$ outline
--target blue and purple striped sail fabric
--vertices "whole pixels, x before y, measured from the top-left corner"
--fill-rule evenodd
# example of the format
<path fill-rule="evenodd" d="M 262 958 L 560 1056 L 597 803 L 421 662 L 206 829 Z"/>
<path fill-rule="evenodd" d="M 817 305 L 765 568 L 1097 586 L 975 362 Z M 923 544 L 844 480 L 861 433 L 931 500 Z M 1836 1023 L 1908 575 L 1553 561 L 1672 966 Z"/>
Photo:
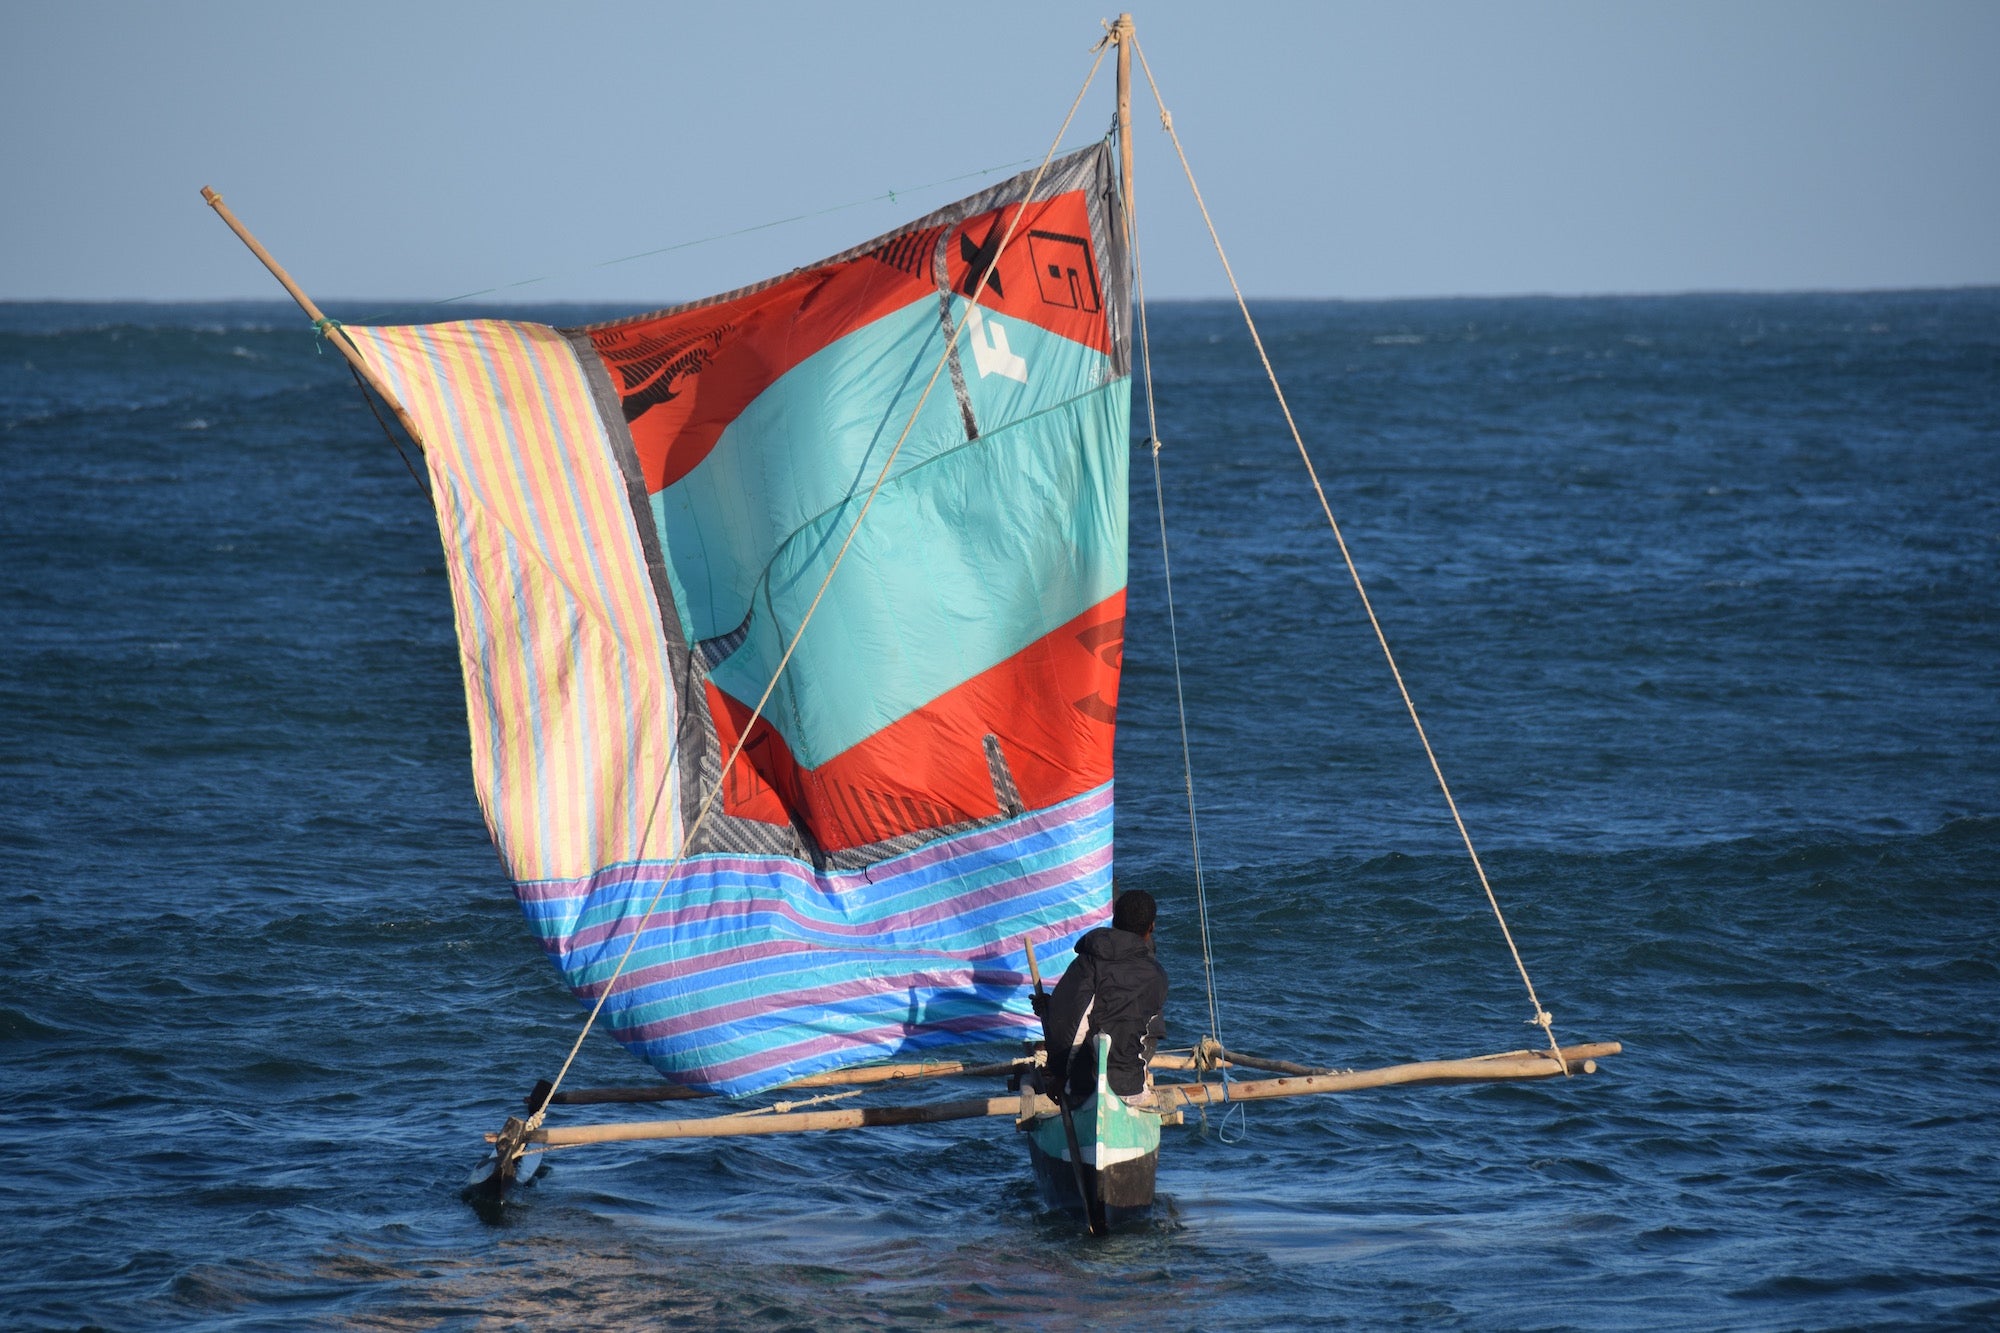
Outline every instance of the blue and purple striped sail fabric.
<path fill-rule="evenodd" d="M 1059 807 L 939 840 L 864 869 L 828 873 L 791 857 L 702 855 L 681 864 L 660 909 L 645 921 L 607 1013 L 618 1040 L 675 1079 L 729 1093 L 746 1092 L 856 1062 L 967 1042 L 1039 1035 L 1026 1000 L 1027 969 L 1020 939 L 1033 933 L 1040 961 L 1063 968 L 1075 936 L 1103 920 L 1112 876 L 1112 793 L 1108 786 Z M 640 914 L 659 888 L 664 863 L 612 867 L 585 880 L 520 884 L 517 889 L 528 917 L 579 996 L 592 998 L 624 953 Z"/>

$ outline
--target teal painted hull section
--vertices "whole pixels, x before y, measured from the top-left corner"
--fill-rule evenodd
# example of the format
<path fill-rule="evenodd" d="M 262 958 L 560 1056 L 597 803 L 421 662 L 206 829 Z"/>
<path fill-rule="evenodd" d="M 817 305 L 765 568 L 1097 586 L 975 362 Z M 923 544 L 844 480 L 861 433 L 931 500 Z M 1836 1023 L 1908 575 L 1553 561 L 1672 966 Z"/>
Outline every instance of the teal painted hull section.
<path fill-rule="evenodd" d="M 1036 1119 L 1028 1128 L 1030 1155 L 1045 1203 L 1054 1208 L 1087 1216 L 1091 1203 L 1101 1204 L 1110 1223 L 1146 1212 L 1153 1204 L 1162 1118 L 1155 1111 L 1131 1106 L 1109 1089 L 1106 1070 L 1108 1040 L 1099 1037 L 1097 1088 L 1072 1114 L 1088 1198 L 1078 1195 L 1077 1174 L 1069 1155 L 1066 1132 L 1060 1115 Z"/>

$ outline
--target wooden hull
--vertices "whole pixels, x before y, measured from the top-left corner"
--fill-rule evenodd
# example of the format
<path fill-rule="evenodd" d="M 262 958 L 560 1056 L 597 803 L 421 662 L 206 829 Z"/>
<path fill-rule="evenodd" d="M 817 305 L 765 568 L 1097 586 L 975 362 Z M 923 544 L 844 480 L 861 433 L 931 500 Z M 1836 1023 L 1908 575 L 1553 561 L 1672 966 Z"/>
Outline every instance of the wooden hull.
<path fill-rule="evenodd" d="M 1108 1039 L 1098 1037 L 1097 1090 L 1073 1110 L 1072 1118 L 1083 1167 L 1082 1194 L 1068 1149 L 1068 1138 L 1061 1116 L 1044 1116 L 1027 1123 L 1030 1157 L 1044 1200 L 1049 1206 L 1088 1217 L 1092 1207 L 1101 1203 L 1107 1224 L 1146 1213 L 1153 1204 L 1162 1116 L 1149 1107 L 1133 1107 L 1109 1090 L 1106 1075 Z"/>
<path fill-rule="evenodd" d="M 1143 1156 L 1099 1168 L 1085 1164 L 1084 1183 L 1090 1195 L 1088 1203 L 1078 1192 L 1075 1172 L 1065 1154 L 1049 1155 L 1031 1132 L 1029 1142 L 1030 1158 L 1045 1206 L 1087 1220 L 1092 1202 L 1101 1204 L 1106 1222 L 1111 1226 L 1149 1214 L 1155 1199 L 1155 1179 L 1158 1156 L 1157 1148 Z M 1056 1136 L 1062 1135 L 1059 1120 L 1054 1122 Z"/>

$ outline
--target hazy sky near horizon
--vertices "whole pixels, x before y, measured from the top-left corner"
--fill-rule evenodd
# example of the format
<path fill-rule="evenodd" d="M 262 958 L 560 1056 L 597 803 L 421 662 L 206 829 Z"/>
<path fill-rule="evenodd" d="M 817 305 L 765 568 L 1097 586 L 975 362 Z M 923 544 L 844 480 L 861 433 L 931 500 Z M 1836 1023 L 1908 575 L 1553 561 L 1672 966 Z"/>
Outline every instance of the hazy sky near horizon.
<path fill-rule="evenodd" d="M 323 300 L 422 301 L 516 283 L 487 299 L 612 301 L 642 307 L 725 289 L 834 252 L 1000 177 L 945 178 L 1040 159 L 1089 67 L 1105 4 L 1047 3 L 645 4 L 355 0 L 336 6 L 187 0 L 177 4 L 0 0 L 0 169 L 10 188 L 0 227 L 0 299 L 219 299 L 282 294 L 197 197 L 212 183 L 308 289 Z M 1251 296 L 1346 297 L 2000 285 L 2000 5 L 1983 0 L 1613 3 L 1204 3 L 1126 0 L 1238 274 Z M 1228 290 L 1140 75 L 1136 98 L 1139 216 L 1149 295 L 1200 298 Z M 1096 138 L 1113 114 L 1109 59 L 1067 142 Z M 816 215 L 720 242 L 693 241 L 803 214 Z"/>

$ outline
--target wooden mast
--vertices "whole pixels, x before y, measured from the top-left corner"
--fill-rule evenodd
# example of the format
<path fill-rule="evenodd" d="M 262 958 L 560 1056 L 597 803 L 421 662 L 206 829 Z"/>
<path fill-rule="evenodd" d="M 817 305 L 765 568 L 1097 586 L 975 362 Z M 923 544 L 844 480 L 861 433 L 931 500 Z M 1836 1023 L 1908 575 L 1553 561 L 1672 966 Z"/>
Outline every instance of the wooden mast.
<path fill-rule="evenodd" d="M 1116 74 L 1116 111 L 1120 153 L 1121 183 L 1128 246 L 1131 238 L 1133 207 L 1133 147 L 1131 131 L 1131 49 L 1135 30 L 1131 14 L 1127 12 L 1119 15 L 1112 28 L 1112 39 L 1117 47 Z"/>
<path fill-rule="evenodd" d="M 335 335 L 327 339 L 348 361 L 362 379 L 391 409 L 413 442 L 422 448 L 422 440 L 401 405 L 368 365 L 352 342 L 339 332 L 338 325 L 328 320 L 314 302 L 226 205 L 221 195 L 210 187 L 203 186 L 200 194 L 225 223 L 277 279 L 318 329 L 333 328 Z"/>

